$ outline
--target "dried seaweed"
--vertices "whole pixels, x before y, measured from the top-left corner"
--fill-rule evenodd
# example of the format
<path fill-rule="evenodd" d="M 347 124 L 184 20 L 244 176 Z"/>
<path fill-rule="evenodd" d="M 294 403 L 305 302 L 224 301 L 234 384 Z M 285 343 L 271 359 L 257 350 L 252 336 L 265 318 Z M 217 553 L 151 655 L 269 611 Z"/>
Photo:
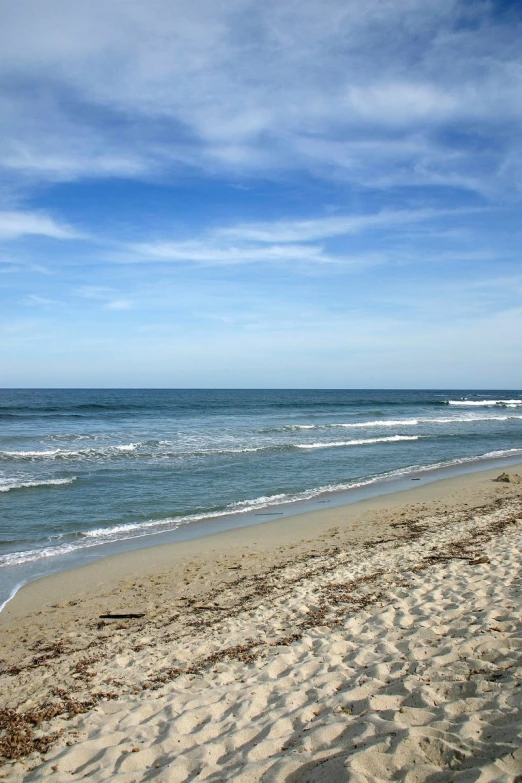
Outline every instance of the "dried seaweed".
<path fill-rule="evenodd" d="M 315 627 L 340 624 L 348 615 L 385 599 L 387 590 L 391 585 L 404 584 L 407 576 L 452 560 L 474 565 L 489 562 L 484 550 L 489 540 L 520 520 L 520 507 L 512 500 L 500 498 L 481 507 L 446 514 L 440 526 L 449 528 L 456 523 L 504 511 L 504 517 L 492 519 L 483 529 L 478 528 L 470 535 L 425 554 L 421 562 L 405 562 L 402 571 L 391 574 L 378 568 L 356 579 L 334 582 L 325 581 L 329 574 L 356 561 L 362 551 L 420 539 L 430 526 L 419 519 L 418 510 L 413 518 L 402 520 L 391 525 L 398 532 L 394 539 L 376 539 L 345 551 L 337 546 L 326 547 L 320 552 L 306 552 L 277 563 L 257 574 L 243 574 L 193 598 L 182 596 L 174 613 L 172 606 L 166 607 L 162 615 L 147 618 L 146 625 L 157 630 L 148 640 L 122 638 L 122 646 L 116 652 L 139 651 L 156 644 L 187 639 L 201 640 L 201 635 L 211 628 L 219 629 L 227 620 L 257 609 L 273 599 L 291 595 L 296 586 L 315 580 L 318 586 L 317 604 L 302 617 L 292 619 L 292 626 L 279 636 L 268 638 L 262 635 L 239 645 L 222 647 L 206 657 L 197 658 L 187 665 L 173 665 L 148 673 L 139 686 L 109 676 L 104 682 L 111 682 L 112 691 L 98 691 L 79 698 L 79 691 L 90 688 L 92 680 L 109 655 L 115 655 L 114 647 L 107 649 L 107 643 L 114 639 L 114 632 L 140 628 L 146 623 L 110 625 L 111 633 L 100 633 L 80 650 L 60 639 L 50 644 L 41 639 L 32 646 L 33 657 L 5 668 L 2 673 L 14 677 L 41 666 L 50 668 L 66 656 L 71 658 L 69 672 L 76 682 L 67 689 L 53 689 L 52 696 L 31 710 L 5 708 L 0 713 L 0 755 L 10 759 L 19 759 L 34 752 L 45 753 L 62 734 L 49 725 L 57 717 L 65 719 L 90 711 L 103 699 L 114 699 L 126 692 L 155 690 L 183 675 L 197 675 L 222 662 L 237 661 L 250 665 L 275 646 L 289 645 L 300 639 L 306 631 Z M 142 619 L 108 615 L 107 620 Z M 108 624 L 102 621 L 90 627 L 102 630 Z"/>

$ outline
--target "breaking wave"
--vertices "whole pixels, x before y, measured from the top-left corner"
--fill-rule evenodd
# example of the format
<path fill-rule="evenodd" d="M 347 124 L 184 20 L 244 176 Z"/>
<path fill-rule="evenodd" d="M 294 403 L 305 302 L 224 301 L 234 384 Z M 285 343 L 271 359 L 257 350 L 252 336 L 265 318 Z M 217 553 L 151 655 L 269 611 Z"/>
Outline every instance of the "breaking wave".
<path fill-rule="evenodd" d="M 14 479 L 0 479 L 0 492 L 7 492 L 20 489 L 47 486 L 63 485 L 72 484 L 78 477 L 69 477 L 71 478 L 32 480 L 27 481 Z"/>
<path fill-rule="evenodd" d="M 321 442 L 306 444 L 297 444 L 295 448 L 306 449 L 314 449 L 335 447 L 367 445 L 379 443 L 387 443 L 403 441 L 415 441 L 420 439 L 420 436 L 411 436 L 396 435 L 382 438 L 374 438 L 345 441 Z"/>
<path fill-rule="evenodd" d="M 232 503 L 219 510 L 205 510 L 189 515 L 159 519 L 152 519 L 142 522 L 120 524 L 105 528 L 97 528 L 79 533 L 70 534 L 70 541 L 21 552 L 11 553 L 0 556 L 0 567 L 20 565 L 100 545 L 174 531 L 183 525 L 229 516 L 242 515 L 262 509 L 314 499 L 322 495 L 368 486 L 393 479 L 426 473 L 434 470 L 468 464 L 475 464 L 483 461 L 522 456 L 522 447 L 494 451 L 471 457 L 465 457 L 429 464 L 418 464 L 379 474 L 362 479 L 331 485 L 320 486 L 296 493 L 281 493 Z"/>
<path fill-rule="evenodd" d="M 461 400 L 449 400 L 444 403 L 452 406 L 489 407 L 515 407 L 522 406 L 522 399 L 508 399 L 486 400 L 471 400 L 463 399 Z"/>
<path fill-rule="evenodd" d="M 288 431 L 311 430 L 326 430 L 339 428 L 352 429 L 362 429 L 419 426 L 426 424 L 442 425 L 456 423 L 470 423 L 488 421 L 504 421 L 513 419 L 522 419 L 522 415 L 510 414 L 500 414 L 486 415 L 476 414 L 471 411 L 465 415 L 426 417 L 387 419 L 356 422 L 334 422 L 310 424 L 292 424 L 260 430 L 261 433 L 275 433 Z"/>
<path fill-rule="evenodd" d="M 89 448 L 74 450 L 57 449 L 37 450 L 31 450 L 27 451 L 23 450 L 11 451 L 5 450 L 0 452 L 0 459 L 25 460 L 29 461 L 40 460 L 73 459 L 81 457 L 112 456 L 123 455 L 135 452 L 139 444 L 135 443 L 129 444 L 114 445 L 99 449 Z"/>

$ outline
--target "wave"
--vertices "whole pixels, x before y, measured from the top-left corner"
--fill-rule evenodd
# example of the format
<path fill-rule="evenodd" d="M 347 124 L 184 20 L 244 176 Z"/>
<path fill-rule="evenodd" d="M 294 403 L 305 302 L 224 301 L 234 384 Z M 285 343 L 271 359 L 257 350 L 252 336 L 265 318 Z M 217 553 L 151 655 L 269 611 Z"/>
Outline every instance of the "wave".
<path fill-rule="evenodd" d="M 137 410 L 141 409 L 148 410 L 149 406 L 148 403 L 134 403 L 128 401 L 112 403 L 110 402 L 66 404 L 58 405 L 0 405 L 0 412 L 3 413 L 66 413 L 69 411 L 114 411 Z"/>
<path fill-rule="evenodd" d="M 496 407 L 494 406 L 503 407 L 517 407 L 522 405 L 522 399 L 507 399 L 485 400 L 447 400 L 445 404 L 453 406 L 459 406 Z"/>
<path fill-rule="evenodd" d="M 396 435 L 382 438 L 374 438 L 345 441 L 323 442 L 307 444 L 296 444 L 296 448 L 305 449 L 314 449 L 335 447 L 367 445 L 372 444 L 405 441 L 414 441 L 419 440 L 421 436 L 410 436 Z"/>
<path fill-rule="evenodd" d="M 369 422 L 338 424 L 326 425 L 331 427 L 356 428 L 415 426 L 426 424 L 441 424 L 464 423 L 471 423 L 485 421 L 504 421 L 512 419 L 522 419 L 522 415 L 505 414 L 503 415 L 476 415 L 471 412 L 465 416 L 458 416 L 420 417 L 416 419 L 398 419 Z"/>
<path fill-rule="evenodd" d="M 365 422 L 344 423 L 329 425 L 330 426 L 336 426 L 346 428 L 364 428 L 383 427 L 406 426 L 414 426 L 419 424 L 419 419 L 414 418 L 412 419 L 400 419 L 384 420 Z"/>
<path fill-rule="evenodd" d="M 285 425 L 280 428 L 274 428 L 265 430 L 262 432 L 292 431 L 307 430 L 312 429 L 316 429 L 322 425 L 315 424 L 294 424 L 290 425 Z"/>
<path fill-rule="evenodd" d="M 243 398 L 239 397 L 227 400 L 209 398 L 204 400 L 176 398 L 171 401 L 147 400 L 140 402 L 133 402 L 129 400 L 110 402 L 72 403 L 64 400 L 63 404 L 22 405 L 12 404 L 0 404 L 0 418 L 40 417 L 51 419 L 55 417 L 60 419 L 75 418 L 88 419 L 99 414 L 115 419 L 130 415 L 146 416 L 162 414 L 168 416 L 203 411 L 207 414 L 209 407 L 218 412 L 229 412 L 236 413 L 243 405 Z M 384 395 L 374 397 L 356 397 L 341 399 L 330 399 L 326 396 L 321 399 L 301 399 L 275 400 L 265 397 L 257 403 L 266 409 L 276 410 L 295 410 L 315 412 L 322 409 L 332 411 L 350 411 L 364 408 L 371 414 L 371 408 L 376 410 L 382 407 L 414 407 L 420 405 L 430 406 L 448 403 L 437 394 L 431 397 L 410 399 L 407 394 L 399 399 Z M 252 411 L 248 403 L 245 407 L 245 412 Z"/>
<path fill-rule="evenodd" d="M 255 446 L 247 446 L 168 450 L 138 450 L 143 446 L 150 446 L 150 443 L 110 446 L 100 449 L 91 448 L 75 450 L 67 450 L 59 449 L 36 451 L 0 451 L 0 459 L 9 459 L 17 461 L 57 460 L 69 460 L 81 458 L 103 458 L 131 456 L 138 458 L 151 458 L 155 457 L 168 458 L 193 457 L 209 457 L 223 455 L 244 454 L 273 451 L 283 451 L 309 447 L 303 444 L 286 443 L 271 443 Z M 371 439 L 342 443 L 333 443 L 324 445 L 362 445 L 366 443 L 388 442 L 409 439 L 416 439 L 420 436 L 413 437 L 396 435 L 387 438 Z M 317 447 L 311 444 L 310 448 Z"/>
<path fill-rule="evenodd" d="M 395 419 L 393 420 L 371 421 L 348 423 L 338 423 L 334 422 L 330 423 L 314 424 L 291 424 L 263 429 L 258 431 L 261 434 L 269 434 L 283 432 L 291 432 L 304 430 L 308 430 L 344 428 L 365 428 L 395 426 L 406 426 L 418 424 L 418 419 Z"/>
<path fill-rule="evenodd" d="M 24 580 L 17 583 L 11 590 L 9 594 L 5 600 L 0 604 L 0 614 L 6 606 L 15 596 L 18 592 L 27 582 L 27 580 Z"/>
<path fill-rule="evenodd" d="M 174 440 L 149 439 L 137 442 L 91 446 L 82 448 L 56 448 L 36 450 L 0 450 L 0 460 L 20 462 L 85 460 L 90 461 L 117 459 L 174 459 L 216 457 L 229 455 L 252 454 L 259 452 L 277 452 L 299 449 L 325 448 L 329 446 L 351 446 L 398 441 L 420 437 L 437 437 L 433 430 L 422 431 L 416 436 L 403 434 L 355 440 L 344 440 L 304 443 L 296 443 L 276 436 L 288 432 L 324 432 L 333 433 L 337 430 L 373 430 L 411 428 L 426 425 L 433 427 L 458 424 L 470 425 L 481 422 L 501 422 L 522 420 L 522 415 L 514 413 L 477 413 L 471 411 L 449 416 L 404 418 L 354 422 L 331 422 L 319 424 L 293 424 L 257 431 L 258 436 L 272 434 L 272 438 L 260 438 L 257 442 L 234 445 L 211 443 L 206 447 L 195 442 L 178 443 Z M 47 440 L 60 438 L 60 436 L 47 436 Z"/>
<path fill-rule="evenodd" d="M 311 430 L 326 430 L 339 428 L 350 429 L 362 429 L 419 426 L 425 424 L 437 424 L 470 423 L 485 421 L 501 421 L 522 419 L 522 415 L 508 414 L 485 415 L 475 414 L 471 411 L 464 416 L 455 415 L 451 416 L 404 418 L 376 420 L 356 422 L 331 422 L 319 424 L 299 424 L 285 425 L 259 430 L 261 434 L 275 433 L 288 431 Z"/>
<path fill-rule="evenodd" d="M 57 449 L 37 450 L 0 451 L 0 459 L 27 460 L 31 461 L 41 459 L 68 459 L 81 457 L 106 456 L 114 456 L 120 454 L 127 454 L 135 452 L 140 444 L 136 443 L 127 444 L 111 445 L 101 449 L 89 448 L 74 450 Z"/>
<path fill-rule="evenodd" d="M 449 415 L 448 405 L 455 405 L 455 411 L 450 415 L 376 419 L 372 420 L 289 424 L 254 431 L 242 435 L 239 441 L 231 435 L 225 439 L 222 432 L 212 433 L 206 438 L 180 438 L 167 439 L 149 438 L 138 442 L 120 443 L 107 443 L 108 437 L 96 435 L 72 435 L 58 434 L 48 435 L 41 441 L 43 449 L 23 449 L 0 450 L 0 460 L 18 462 L 57 461 L 72 462 L 76 460 L 94 461 L 131 458 L 139 460 L 199 458 L 282 451 L 295 449 L 363 445 L 367 443 L 390 442 L 390 438 L 366 438 L 356 441 L 340 440 L 339 435 L 341 431 L 369 431 L 368 435 L 380 430 L 419 428 L 419 437 L 437 437 L 434 428 L 448 425 L 463 424 L 468 426 L 482 422 L 500 422 L 522 420 L 522 414 L 506 411 L 507 406 L 515 406 L 516 400 L 489 401 L 448 400 L 446 410 Z M 323 446 L 316 443 L 297 443 L 284 434 L 292 433 L 328 433 Z M 397 434 L 390 437 L 397 442 L 412 436 Z M 337 429 L 338 440 L 328 443 L 327 438 L 334 437 Z M 74 438 L 78 443 L 64 443 L 63 440 Z M 89 437 L 95 441 L 91 445 L 83 444 Z M 497 410 L 484 410 L 484 406 L 491 408 L 497 405 Z M 461 406 L 473 406 L 468 412 Z M 421 430 L 422 426 L 429 426 L 429 430 Z M 499 409 L 501 401 L 505 412 Z"/>
<path fill-rule="evenodd" d="M 419 423 L 439 423 L 443 424 L 456 423 L 470 423 L 486 421 L 499 421 L 518 420 L 522 419 L 522 415 L 505 414 L 503 415 L 476 415 L 471 412 L 465 416 L 460 416 L 442 417 L 421 419 Z"/>
<path fill-rule="evenodd" d="M 28 481 L 24 481 L 13 479 L 7 479 L 0 483 L 0 492 L 7 492 L 19 489 L 47 486 L 63 485 L 72 484 L 78 477 L 71 477 L 69 478 Z"/>
<path fill-rule="evenodd" d="M 243 515 L 264 508 L 314 499 L 322 495 L 356 489 L 392 480 L 446 468 L 492 460 L 522 456 L 522 447 L 488 452 L 480 455 L 465 457 L 429 464 L 418 464 L 339 484 L 320 486 L 292 494 L 282 493 L 232 503 L 219 510 L 203 510 L 197 513 L 182 516 L 148 520 L 144 522 L 121 524 L 106 528 L 98 528 L 80 533 L 71 534 L 74 540 L 58 545 L 48 546 L 0 556 L 0 567 L 21 565 L 47 558 L 71 553 L 79 550 L 129 539 L 134 539 L 174 531 L 183 525 L 229 516 Z"/>

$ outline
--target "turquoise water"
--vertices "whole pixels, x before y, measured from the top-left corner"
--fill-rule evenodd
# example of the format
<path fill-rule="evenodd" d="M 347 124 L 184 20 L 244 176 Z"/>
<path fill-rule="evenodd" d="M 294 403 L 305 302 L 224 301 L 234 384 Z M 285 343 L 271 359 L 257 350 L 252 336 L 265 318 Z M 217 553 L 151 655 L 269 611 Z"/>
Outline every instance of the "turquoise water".
<path fill-rule="evenodd" d="M 20 582 L 131 547 L 201 535 L 220 527 L 263 521 L 262 514 L 292 512 L 337 493 L 376 492 L 394 488 L 395 482 L 441 469 L 470 469 L 522 459 L 522 395 L 517 391 L 238 390 L 0 390 L 0 605 Z"/>

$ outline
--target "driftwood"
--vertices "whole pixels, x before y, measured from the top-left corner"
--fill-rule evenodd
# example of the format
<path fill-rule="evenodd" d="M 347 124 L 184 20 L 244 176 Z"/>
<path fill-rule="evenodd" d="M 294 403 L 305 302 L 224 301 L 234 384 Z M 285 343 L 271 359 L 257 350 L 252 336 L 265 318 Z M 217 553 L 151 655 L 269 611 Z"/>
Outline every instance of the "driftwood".
<path fill-rule="evenodd" d="M 107 614 L 99 615 L 100 619 L 138 619 L 144 617 L 146 613 L 123 613 L 121 614 Z"/>

